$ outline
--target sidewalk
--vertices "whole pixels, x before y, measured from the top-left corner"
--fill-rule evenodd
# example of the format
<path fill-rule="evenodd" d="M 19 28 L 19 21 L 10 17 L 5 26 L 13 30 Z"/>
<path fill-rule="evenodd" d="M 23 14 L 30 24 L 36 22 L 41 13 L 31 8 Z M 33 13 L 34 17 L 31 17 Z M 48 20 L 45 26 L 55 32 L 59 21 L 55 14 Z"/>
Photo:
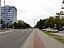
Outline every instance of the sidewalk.
<path fill-rule="evenodd" d="M 36 30 L 41 38 L 43 43 L 44 43 L 45 47 L 46 48 L 64 48 L 64 44 L 61 43 L 57 41 L 51 37 L 47 35 L 38 29 L 36 29 Z"/>
<path fill-rule="evenodd" d="M 45 47 L 38 33 L 35 31 L 34 38 L 34 48 L 45 48 Z"/>

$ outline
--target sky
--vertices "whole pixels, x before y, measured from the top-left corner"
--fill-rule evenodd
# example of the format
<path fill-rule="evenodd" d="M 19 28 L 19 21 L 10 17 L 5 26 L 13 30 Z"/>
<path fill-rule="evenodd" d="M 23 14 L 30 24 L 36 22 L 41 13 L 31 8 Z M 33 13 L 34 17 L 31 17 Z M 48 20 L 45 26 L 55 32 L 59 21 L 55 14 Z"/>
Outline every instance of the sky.
<path fill-rule="evenodd" d="M 17 9 L 17 20 L 22 20 L 29 24 L 33 27 L 34 25 L 34 21 L 36 25 L 36 22 L 40 20 L 41 19 L 45 19 L 51 16 L 55 16 L 56 13 L 60 11 L 62 3 L 62 0 L 5 0 L 6 4 L 5 2 L 6 5 L 15 6 Z M 2 7 L 4 4 L 4 0 L 1 1 L 2 5 L 1 3 Z"/>

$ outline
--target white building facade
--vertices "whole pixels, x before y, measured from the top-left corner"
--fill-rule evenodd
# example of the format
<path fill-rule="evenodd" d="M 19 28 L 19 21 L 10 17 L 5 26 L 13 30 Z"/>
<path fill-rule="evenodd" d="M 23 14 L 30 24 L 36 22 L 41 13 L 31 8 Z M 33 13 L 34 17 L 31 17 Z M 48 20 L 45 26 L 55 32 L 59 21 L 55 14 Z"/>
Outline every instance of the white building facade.
<path fill-rule="evenodd" d="M 2 18 L 5 24 L 10 24 L 16 22 L 17 18 L 17 11 L 16 7 L 7 5 L 6 5 L 2 7 L 1 8 L 1 20 Z"/>

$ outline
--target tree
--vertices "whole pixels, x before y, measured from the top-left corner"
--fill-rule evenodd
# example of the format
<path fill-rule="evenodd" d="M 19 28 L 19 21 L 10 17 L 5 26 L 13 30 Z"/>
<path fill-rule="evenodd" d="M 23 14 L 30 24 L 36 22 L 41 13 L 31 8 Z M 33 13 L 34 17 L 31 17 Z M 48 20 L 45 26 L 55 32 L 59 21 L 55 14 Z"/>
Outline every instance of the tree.
<path fill-rule="evenodd" d="M 6 26 L 4 22 L 5 21 L 1 19 L 0 24 L 1 24 L 1 28 L 5 28 Z"/>
<path fill-rule="evenodd" d="M 54 17 L 50 17 L 49 19 L 46 19 L 45 23 L 44 23 L 46 27 L 54 28 Z"/>
<path fill-rule="evenodd" d="M 29 24 L 25 23 L 24 24 L 25 28 L 30 28 L 31 26 Z"/>
<path fill-rule="evenodd" d="M 60 16 L 56 16 L 54 20 L 54 24 L 56 24 L 56 27 L 59 31 L 60 29 L 61 24 L 61 20 Z"/>
<path fill-rule="evenodd" d="M 8 24 L 8 28 L 13 28 L 13 24 L 11 23 L 12 24 Z"/>
<path fill-rule="evenodd" d="M 40 19 L 40 21 L 38 21 L 35 27 L 41 29 L 43 29 L 45 25 L 44 26 L 45 19 L 43 20 Z"/>
<path fill-rule="evenodd" d="M 19 28 L 17 26 L 17 24 L 18 23 L 14 22 L 14 29 L 15 29 Z"/>
<path fill-rule="evenodd" d="M 23 26 L 22 23 L 23 25 L 22 21 L 18 21 L 18 29 L 24 28 L 23 27 Z"/>
<path fill-rule="evenodd" d="M 61 25 L 64 26 L 64 18 L 62 18 Z"/>
<path fill-rule="evenodd" d="M 18 27 L 19 29 L 23 28 L 26 29 L 24 28 L 29 28 L 31 26 L 29 24 L 25 23 L 25 22 L 20 20 L 19 22 L 18 20 Z"/>
<path fill-rule="evenodd" d="M 15 21 L 14 25 L 14 29 L 21 29 L 30 28 L 31 26 L 23 21 L 21 20 L 19 20 L 17 24 Z"/>

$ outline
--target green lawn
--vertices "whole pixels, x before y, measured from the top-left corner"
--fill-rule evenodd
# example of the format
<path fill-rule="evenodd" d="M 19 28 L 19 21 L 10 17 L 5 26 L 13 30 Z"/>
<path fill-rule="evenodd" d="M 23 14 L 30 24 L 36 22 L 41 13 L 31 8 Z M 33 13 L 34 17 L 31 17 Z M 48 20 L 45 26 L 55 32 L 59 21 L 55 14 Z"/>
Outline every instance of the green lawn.
<path fill-rule="evenodd" d="M 64 38 L 63 38 L 60 36 L 53 34 L 52 33 L 41 30 L 41 31 L 45 33 L 51 37 L 55 38 L 56 40 L 64 44 Z"/>
<path fill-rule="evenodd" d="M 4 30 L 0 30 L 0 32 L 4 32 Z"/>

